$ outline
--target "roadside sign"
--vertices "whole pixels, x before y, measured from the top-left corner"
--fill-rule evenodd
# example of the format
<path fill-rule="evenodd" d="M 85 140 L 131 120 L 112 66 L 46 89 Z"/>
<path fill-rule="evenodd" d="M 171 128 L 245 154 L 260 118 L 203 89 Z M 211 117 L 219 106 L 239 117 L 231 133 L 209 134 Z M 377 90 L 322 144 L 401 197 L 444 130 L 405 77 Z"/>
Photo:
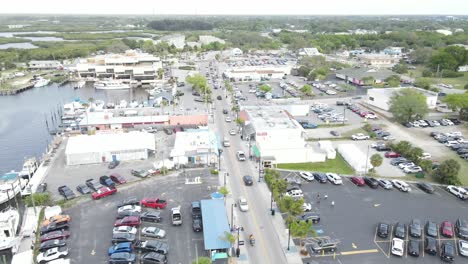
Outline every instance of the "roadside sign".
<path fill-rule="evenodd" d="M 241 240 L 243 241 L 239 241 L 239 245 L 244 245 L 245 243 L 245 241 Z"/>

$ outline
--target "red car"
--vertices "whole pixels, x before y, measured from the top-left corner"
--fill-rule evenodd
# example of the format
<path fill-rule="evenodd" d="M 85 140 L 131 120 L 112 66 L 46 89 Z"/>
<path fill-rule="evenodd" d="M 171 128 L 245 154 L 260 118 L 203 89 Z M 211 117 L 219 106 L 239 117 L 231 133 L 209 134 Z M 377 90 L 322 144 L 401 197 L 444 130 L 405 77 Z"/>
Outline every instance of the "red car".
<path fill-rule="evenodd" d="M 351 178 L 351 181 L 358 186 L 364 186 L 365 184 L 364 178 L 363 177 L 355 176 Z"/>
<path fill-rule="evenodd" d="M 398 153 L 389 151 L 390 152 L 386 152 L 384 156 L 387 158 L 397 158 L 402 156 Z"/>
<path fill-rule="evenodd" d="M 159 209 L 163 209 L 167 206 L 167 202 L 168 201 L 157 198 L 143 198 L 141 201 L 141 205 L 145 207 L 147 207 Z"/>
<path fill-rule="evenodd" d="M 121 219 L 116 220 L 114 224 L 115 227 L 122 226 L 140 226 L 141 222 L 140 217 L 138 216 L 128 216 Z"/>
<path fill-rule="evenodd" d="M 123 184 L 127 182 L 125 178 L 119 174 L 117 173 L 113 173 L 110 175 L 110 179 L 116 183 L 119 184 Z"/>
<path fill-rule="evenodd" d="M 99 189 L 98 188 L 97 192 L 93 192 L 91 195 L 93 200 L 95 200 L 103 198 L 107 196 L 109 196 L 116 193 L 117 191 L 117 189 L 115 188 L 103 187 Z"/>
<path fill-rule="evenodd" d="M 368 113 L 369 115 L 369 113 L 365 111 L 361 111 L 360 113 L 359 111 L 359 115 L 362 117 L 365 117 Z"/>
<path fill-rule="evenodd" d="M 443 221 L 440 227 L 441 231 L 441 234 L 446 237 L 452 238 L 453 236 L 453 226 L 451 222 L 449 221 Z"/>
<path fill-rule="evenodd" d="M 70 232 L 68 231 L 61 231 L 60 230 L 51 232 L 45 234 L 40 237 L 40 242 L 42 242 L 57 239 L 66 239 L 70 236 Z"/>

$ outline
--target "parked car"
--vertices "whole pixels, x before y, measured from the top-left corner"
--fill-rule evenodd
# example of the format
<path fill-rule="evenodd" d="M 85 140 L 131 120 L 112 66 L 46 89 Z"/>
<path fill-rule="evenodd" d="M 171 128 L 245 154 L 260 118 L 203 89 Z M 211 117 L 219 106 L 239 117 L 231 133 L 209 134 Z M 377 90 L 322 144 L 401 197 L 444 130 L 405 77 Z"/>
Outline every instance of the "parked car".
<path fill-rule="evenodd" d="M 302 172 L 299 172 L 300 177 L 307 181 L 313 181 L 314 179 L 314 177 L 312 173 L 308 172 L 300 171 Z"/>
<path fill-rule="evenodd" d="M 394 227 L 394 236 L 401 239 L 405 239 L 406 235 L 406 225 L 404 223 L 398 222 Z"/>
<path fill-rule="evenodd" d="M 136 235 L 137 231 L 136 227 L 128 226 L 118 226 L 113 228 L 113 234 L 118 233 L 128 233 Z"/>
<path fill-rule="evenodd" d="M 397 238 L 393 238 L 391 248 L 391 253 L 394 255 L 402 257 L 404 253 L 404 240 Z"/>
<path fill-rule="evenodd" d="M 128 216 L 121 219 L 116 220 L 114 224 L 115 227 L 120 226 L 139 226 L 141 223 L 141 221 L 139 217 L 137 216 Z"/>
<path fill-rule="evenodd" d="M 114 194 L 118 191 L 117 190 L 116 188 L 103 187 L 101 188 L 95 192 L 94 191 L 91 195 L 93 200 L 97 200 Z"/>
<path fill-rule="evenodd" d="M 111 242 L 112 244 L 116 244 L 125 242 L 129 242 L 133 243 L 136 239 L 136 235 L 135 234 L 127 233 L 115 233 L 112 235 Z"/>
<path fill-rule="evenodd" d="M 359 176 L 353 176 L 355 177 L 351 177 L 351 181 L 356 185 L 359 186 L 364 186 L 365 184 L 364 178 Z"/>
<path fill-rule="evenodd" d="M 359 134 L 355 134 L 351 136 L 352 140 L 367 140 L 371 138 L 367 135 L 361 134 L 363 133 L 357 133 Z"/>
<path fill-rule="evenodd" d="M 70 232 L 68 231 L 64 231 L 58 230 L 60 231 L 56 231 L 50 232 L 45 234 L 40 237 L 40 242 L 44 242 L 49 240 L 62 239 L 66 239 L 70 236 Z"/>
<path fill-rule="evenodd" d="M 387 158 L 397 158 L 401 156 L 400 154 L 396 152 L 389 151 L 387 152 L 383 155 Z"/>
<path fill-rule="evenodd" d="M 379 223 L 378 226 L 377 231 L 377 235 L 382 238 L 387 238 L 389 234 L 390 230 L 390 225 L 386 223 Z"/>
<path fill-rule="evenodd" d="M 66 246 L 66 240 L 62 239 L 52 239 L 54 240 L 49 240 L 41 243 L 39 247 L 39 251 L 42 252 L 43 252 L 51 248 L 59 247 L 63 247 Z"/>
<path fill-rule="evenodd" d="M 143 254 L 140 259 L 140 264 L 163 264 L 167 263 L 167 259 L 165 255 L 159 253 L 153 252 L 150 252 Z"/>
<path fill-rule="evenodd" d="M 252 186 L 253 184 L 253 180 L 251 176 L 247 175 L 245 175 L 244 177 L 243 175 L 243 180 L 245 185 L 248 186 Z"/>
<path fill-rule="evenodd" d="M 145 178 L 149 176 L 150 175 L 148 171 L 146 170 L 136 170 L 132 169 L 131 172 L 132 175 L 136 177 L 143 178 Z"/>
<path fill-rule="evenodd" d="M 142 213 L 141 212 L 140 217 L 141 221 L 152 222 L 161 222 L 162 219 L 161 214 L 159 211 L 146 211 Z"/>
<path fill-rule="evenodd" d="M 40 184 L 39 184 L 36 190 L 36 193 L 45 193 L 47 190 L 47 183 L 42 183 Z"/>
<path fill-rule="evenodd" d="M 117 213 L 129 212 L 133 212 L 140 213 L 141 211 L 141 206 L 137 205 L 125 205 L 118 208 Z"/>
<path fill-rule="evenodd" d="M 133 247 L 131 242 L 121 242 L 123 243 L 119 243 L 112 246 L 108 249 L 108 254 L 109 256 L 116 253 L 121 253 L 125 252 L 130 253 L 133 251 Z"/>
<path fill-rule="evenodd" d="M 114 160 L 110 162 L 108 166 L 109 169 L 113 169 L 117 167 L 120 163 L 118 160 Z"/>
<path fill-rule="evenodd" d="M 323 173 L 318 172 L 314 172 L 313 175 L 316 181 L 317 181 L 321 183 L 327 183 L 327 176 Z"/>
<path fill-rule="evenodd" d="M 437 241 L 435 238 L 431 237 L 426 237 L 425 240 L 425 244 L 424 242 L 425 247 L 424 249 L 426 253 L 430 254 L 431 255 L 437 255 L 437 247 L 438 249 Z"/>
<path fill-rule="evenodd" d="M 68 230 L 69 228 L 69 223 L 67 222 L 55 222 L 51 223 L 49 225 L 40 227 L 40 234 L 42 235 L 53 231 L 62 230 Z"/>
<path fill-rule="evenodd" d="M 240 197 L 238 200 L 238 204 L 240 211 L 244 212 L 248 211 L 249 207 L 247 201 L 247 199 L 243 197 Z"/>
<path fill-rule="evenodd" d="M 307 212 L 300 216 L 299 221 L 306 221 L 306 222 L 310 221 L 315 224 L 320 222 L 320 215 L 317 213 L 313 213 Z"/>
<path fill-rule="evenodd" d="M 339 185 L 343 183 L 341 177 L 335 173 L 326 173 L 326 176 L 328 180 L 332 183 L 336 185 Z"/>
<path fill-rule="evenodd" d="M 201 232 L 203 229 L 202 219 L 200 218 L 196 218 L 192 219 L 192 228 L 194 232 Z"/>
<path fill-rule="evenodd" d="M 455 253 L 455 249 L 453 244 L 451 243 L 453 242 L 445 241 L 447 242 L 443 242 L 440 249 L 440 256 L 442 260 L 448 262 L 452 262 L 454 261 Z"/>
<path fill-rule="evenodd" d="M 446 237 L 452 238 L 453 236 L 453 226 L 451 222 L 449 221 L 443 221 L 440 227 L 440 231 L 441 235 L 442 235 Z"/>
<path fill-rule="evenodd" d="M 434 193 L 435 189 L 434 188 L 431 184 L 424 182 L 418 182 L 416 185 L 422 190 L 427 193 L 431 193 L 430 194 Z"/>
<path fill-rule="evenodd" d="M 58 191 L 66 200 L 70 200 L 75 198 L 76 196 L 74 192 L 67 186 L 65 185 L 61 185 L 63 186 L 58 187 Z"/>
<path fill-rule="evenodd" d="M 410 239 L 408 243 L 408 254 L 412 256 L 418 257 L 420 254 L 420 244 L 419 240 Z"/>
<path fill-rule="evenodd" d="M 404 172 L 409 174 L 411 173 L 415 173 L 422 172 L 422 168 L 419 166 L 412 166 L 408 167 L 405 167 L 403 170 Z"/>
<path fill-rule="evenodd" d="M 77 186 L 76 189 L 79 193 L 83 194 L 87 194 L 91 193 L 91 191 L 89 187 L 84 184 L 81 184 Z"/>
<path fill-rule="evenodd" d="M 455 224 L 455 231 L 458 237 L 465 239 L 468 239 L 468 219 L 458 218 Z"/>
<path fill-rule="evenodd" d="M 153 227 L 153 226 L 151 227 L 144 227 L 141 231 L 141 235 L 144 236 L 158 238 L 160 239 L 165 237 L 166 235 L 166 231 L 161 229 L 157 227 Z"/>
<path fill-rule="evenodd" d="M 377 180 L 379 184 L 382 188 L 383 188 L 387 190 L 389 190 L 393 188 L 393 186 L 391 182 L 391 181 L 384 179 L 379 179 Z"/>
<path fill-rule="evenodd" d="M 48 225 L 52 223 L 60 223 L 64 222 L 67 223 L 71 221 L 71 217 L 69 215 L 61 214 L 60 215 L 56 215 L 51 217 L 50 218 L 45 220 L 41 223 L 41 227 L 47 226 Z"/>
<path fill-rule="evenodd" d="M 166 208 L 167 204 L 167 201 L 159 198 L 152 197 L 150 198 L 143 198 L 141 201 L 141 205 L 145 207 L 148 207 L 158 209 L 162 209 Z"/>
<path fill-rule="evenodd" d="M 463 200 L 468 199 L 468 193 L 464 188 L 451 185 L 450 185 L 445 188 L 450 192 L 450 193 Z"/>
<path fill-rule="evenodd" d="M 109 260 L 109 264 L 132 264 L 136 263 L 136 256 L 135 254 L 126 252 L 121 252 L 123 253 L 115 253 L 110 256 Z"/>
<path fill-rule="evenodd" d="M 463 240 L 458 240 L 458 246 L 459 250 L 458 250 L 460 255 L 467 257 L 468 257 L 468 242 Z"/>
<path fill-rule="evenodd" d="M 237 151 L 236 154 L 238 160 L 241 161 L 245 161 L 246 159 L 245 153 L 242 151 Z"/>
<path fill-rule="evenodd" d="M 392 159 L 390 162 L 391 165 L 396 166 L 397 166 L 402 163 L 406 163 L 408 161 L 407 159 L 403 157 L 399 157 L 399 158 Z"/>
<path fill-rule="evenodd" d="M 437 224 L 431 221 L 427 221 L 425 228 L 426 230 L 426 236 L 430 237 L 434 237 L 434 238 L 438 236 L 437 228 Z"/>
<path fill-rule="evenodd" d="M 411 237 L 420 238 L 422 234 L 422 228 L 421 221 L 418 219 L 412 219 L 409 226 L 409 234 Z"/>
<path fill-rule="evenodd" d="M 364 180 L 366 184 L 370 187 L 374 189 L 378 188 L 379 184 L 378 182 L 375 178 L 369 177 L 364 177 Z"/>
<path fill-rule="evenodd" d="M 115 182 L 110 179 L 112 178 L 108 177 L 110 176 L 104 175 L 99 178 L 99 182 L 104 186 L 106 186 L 110 188 L 114 188 L 115 186 Z"/>
<path fill-rule="evenodd" d="M 336 137 L 340 136 L 340 133 L 337 131 L 333 130 L 329 132 L 331 133 L 330 134 Z"/>
<path fill-rule="evenodd" d="M 51 248 L 46 251 L 39 254 L 36 259 L 38 263 L 42 264 L 45 263 L 49 262 L 56 259 L 63 258 L 67 256 L 68 256 L 69 251 L 67 247 L 54 247 L 56 248 Z"/>
<path fill-rule="evenodd" d="M 117 208 L 127 205 L 140 205 L 140 199 L 139 201 L 136 197 L 130 196 L 132 197 L 128 197 L 120 202 L 117 206 Z"/>
<path fill-rule="evenodd" d="M 125 184 L 127 182 L 125 178 L 119 174 L 117 173 L 112 173 L 110 176 L 110 178 L 114 183 L 119 184 Z"/>
<path fill-rule="evenodd" d="M 87 179 L 89 180 L 85 180 L 87 181 L 85 182 L 88 187 L 94 191 L 96 191 L 102 188 L 104 186 L 100 184 L 97 180 L 93 179 Z"/>
<path fill-rule="evenodd" d="M 392 180 L 392 185 L 393 183 L 394 187 L 403 192 L 407 192 L 411 191 L 411 189 L 407 183 L 403 181 L 399 180 Z"/>

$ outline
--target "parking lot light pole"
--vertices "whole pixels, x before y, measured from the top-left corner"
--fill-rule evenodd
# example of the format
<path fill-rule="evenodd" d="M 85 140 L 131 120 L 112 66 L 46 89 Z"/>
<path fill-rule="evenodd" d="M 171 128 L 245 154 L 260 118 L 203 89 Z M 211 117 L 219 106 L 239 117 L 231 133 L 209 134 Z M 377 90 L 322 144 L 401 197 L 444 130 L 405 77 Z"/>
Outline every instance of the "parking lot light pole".
<path fill-rule="evenodd" d="M 367 148 L 366 162 L 365 165 L 365 175 L 368 175 L 368 171 L 367 173 L 368 167 L 369 155 L 370 145 L 368 145 Z"/>

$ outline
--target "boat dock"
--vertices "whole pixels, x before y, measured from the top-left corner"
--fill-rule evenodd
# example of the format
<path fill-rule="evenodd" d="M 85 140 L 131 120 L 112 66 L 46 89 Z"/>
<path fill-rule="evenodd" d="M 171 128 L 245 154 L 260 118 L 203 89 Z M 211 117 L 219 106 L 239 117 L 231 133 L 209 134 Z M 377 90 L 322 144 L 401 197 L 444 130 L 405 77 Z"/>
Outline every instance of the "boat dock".
<path fill-rule="evenodd" d="M 0 95 L 2 96 L 15 95 L 19 93 L 23 92 L 30 89 L 34 87 L 34 84 L 29 84 L 25 86 L 19 88 L 7 89 L 4 90 L 0 89 Z"/>

